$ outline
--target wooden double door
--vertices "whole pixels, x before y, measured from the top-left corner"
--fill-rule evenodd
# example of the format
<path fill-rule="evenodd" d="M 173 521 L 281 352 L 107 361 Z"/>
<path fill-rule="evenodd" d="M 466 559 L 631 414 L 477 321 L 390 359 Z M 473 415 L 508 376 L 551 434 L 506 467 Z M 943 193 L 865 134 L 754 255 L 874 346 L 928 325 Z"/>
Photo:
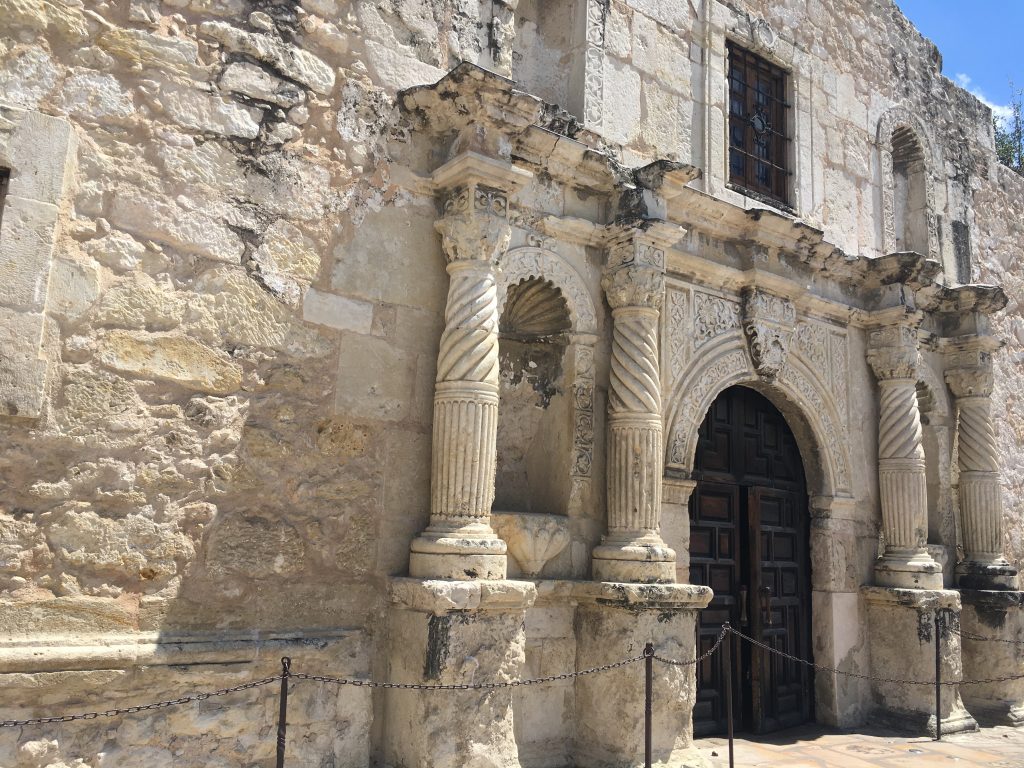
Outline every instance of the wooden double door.
<path fill-rule="evenodd" d="M 811 659 L 808 503 L 803 468 L 796 441 L 782 416 L 766 398 L 748 388 L 734 387 L 723 392 L 712 405 L 700 429 L 694 473 L 697 484 L 690 501 L 690 580 L 713 588 L 714 597 L 709 607 L 700 613 L 697 630 L 700 654 L 712 647 L 725 621 L 769 646 L 804 659 Z M 762 733 L 798 725 L 813 718 L 813 679 L 809 668 L 739 641 L 732 656 L 733 710 L 737 729 Z M 726 732 L 725 653 L 719 652 L 698 666 L 694 727 L 697 737 Z"/>

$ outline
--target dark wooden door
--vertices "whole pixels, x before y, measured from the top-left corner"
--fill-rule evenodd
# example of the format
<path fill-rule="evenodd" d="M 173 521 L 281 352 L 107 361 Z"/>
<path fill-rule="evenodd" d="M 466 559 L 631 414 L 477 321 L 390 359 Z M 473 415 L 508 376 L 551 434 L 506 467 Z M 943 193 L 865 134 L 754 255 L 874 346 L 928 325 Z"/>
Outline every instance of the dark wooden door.
<path fill-rule="evenodd" d="M 810 659 L 810 601 L 807 497 L 801 460 L 794 437 L 781 415 L 767 399 L 752 390 L 736 386 L 722 393 L 711 407 L 700 430 L 694 473 L 697 484 L 690 502 L 690 532 L 691 582 L 711 586 L 716 596 L 700 616 L 697 632 L 701 654 L 712 646 L 724 620 L 775 649 Z M 812 680 L 806 667 L 742 643 L 734 657 L 734 715 L 738 727 L 764 733 L 802 723 L 813 717 Z M 720 734 L 726 729 L 724 654 L 717 653 L 698 668 L 698 691 L 694 714 L 695 735 Z"/>

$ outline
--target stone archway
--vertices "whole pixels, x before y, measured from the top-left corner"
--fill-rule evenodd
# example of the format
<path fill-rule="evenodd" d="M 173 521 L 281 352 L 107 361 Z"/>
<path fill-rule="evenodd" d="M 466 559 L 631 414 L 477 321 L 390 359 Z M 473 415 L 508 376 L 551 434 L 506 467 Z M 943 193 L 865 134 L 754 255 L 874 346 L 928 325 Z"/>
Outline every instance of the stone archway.
<path fill-rule="evenodd" d="M 666 489 L 665 497 L 685 511 L 695 484 L 692 479 L 699 427 L 716 397 L 730 387 L 741 385 L 759 392 L 782 413 L 796 440 L 806 474 L 806 488 L 809 496 L 812 603 L 811 641 L 817 661 L 834 667 L 851 649 L 850 630 L 844 623 L 858 621 L 856 541 L 858 526 L 854 513 L 848 431 L 845 416 L 846 389 L 837 390 L 832 373 L 824 372 L 815 361 L 817 354 L 795 344 L 776 378 L 766 379 L 757 374 L 745 339 L 738 334 L 700 350 L 684 374 L 677 379 L 667 398 L 666 425 Z M 815 718 L 820 722 L 837 726 L 854 720 L 859 715 L 846 704 L 857 700 L 856 691 L 846 689 L 836 676 L 825 673 L 815 676 Z M 827 332 L 824 355 L 834 357 Z M 688 552 L 682 553 L 676 552 L 684 565 L 689 563 Z M 841 376 L 845 376 L 846 357 L 841 357 Z M 688 521 L 683 538 L 689 543 Z"/>

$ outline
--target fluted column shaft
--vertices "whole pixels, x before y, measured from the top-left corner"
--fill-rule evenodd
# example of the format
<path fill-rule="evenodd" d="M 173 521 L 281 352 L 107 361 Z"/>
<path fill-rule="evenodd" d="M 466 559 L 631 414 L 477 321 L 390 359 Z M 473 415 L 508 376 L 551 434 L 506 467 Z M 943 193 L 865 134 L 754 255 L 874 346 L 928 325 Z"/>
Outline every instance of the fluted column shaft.
<path fill-rule="evenodd" d="M 998 451 L 991 411 L 992 373 L 986 368 L 948 370 L 945 377 L 955 397 L 958 413 L 958 453 L 961 529 L 966 559 L 958 568 L 958 583 L 971 588 L 992 589 L 1016 588 L 1016 572 L 1003 556 L 1002 493 L 999 481 Z"/>
<path fill-rule="evenodd" d="M 928 513 L 926 470 L 922 428 L 916 390 L 918 358 L 916 328 L 914 324 L 897 324 L 872 331 L 868 359 L 879 382 L 878 471 L 882 526 L 885 539 L 885 553 L 875 565 L 878 586 L 930 589 L 942 589 L 942 576 L 940 568 L 927 551 Z"/>
<path fill-rule="evenodd" d="M 494 259 L 507 248 L 510 236 L 504 195 L 497 191 L 475 186 L 457 190 L 446 204 L 445 215 L 437 224 L 448 261 L 450 281 L 445 312 L 445 325 L 440 341 L 435 386 L 432 449 L 430 525 L 411 546 L 410 573 L 413 577 L 457 579 L 504 578 L 507 572 L 506 546 L 490 527 L 490 511 L 494 496 L 498 410 L 498 312 Z"/>
<path fill-rule="evenodd" d="M 671 582 L 675 580 L 675 553 L 663 543 L 660 534 L 663 458 L 662 411 L 658 340 L 658 327 L 664 287 L 663 251 L 627 242 L 628 256 L 620 258 L 606 273 L 603 283 L 613 317 L 608 416 L 607 491 L 607 534 L 592 554 L 594 580 L 621 582 Z"/>

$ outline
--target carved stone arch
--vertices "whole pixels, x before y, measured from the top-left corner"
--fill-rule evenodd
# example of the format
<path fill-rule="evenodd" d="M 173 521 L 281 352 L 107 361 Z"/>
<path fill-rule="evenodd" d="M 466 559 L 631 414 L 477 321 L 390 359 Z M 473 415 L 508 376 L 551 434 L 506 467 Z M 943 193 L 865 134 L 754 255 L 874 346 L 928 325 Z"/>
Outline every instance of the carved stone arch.
<path fill-rule="evenodd" d="M 897 246 L 896 210 L 894 172 L 894 140 L 915 140 L 920 147 L 925 165 L 924 174 L 924 191 L 926 202 L 927 252 L 922 255 L 938 260 L 938 238 L 934 175 L 942 166 L 941 159 L 936 152 L 923 121 L 906 107 L 898 106 L 887 110 L 879 119 L 876 142 L 880 157 L 882 196 L 882 214 L 883 253 L 890 253 L 900 250 Z"/>
<path fill-rule="evenodd" d="M 808 481 L 808 489 L 813 495 L 827 497 L 846 495 L 850 489 L 850 461 L 846 431 L 831 393 L 797 360 L 789 360 L 779 377 L 769 383 L 756 374 L 745 346 L 740 343 L 721 347 L 699 362 L 673 389 L 667 414 L 666 467 L 682 471 L 688 477 L 692 471 L 699 429 L 705 415 L 717 396 L 730 386 L 741 385 L 754 389 L 768 398 L 784 415 L 799 443 Z"/>
<path fill-rule="evenodd" d="M 547 249 L 533 246 L 525 246 L 511 249 L 497 260 L 498 271 L 497 282 L 499 316 L 504 309 L 509 287 L 527 279 L 538 278 L 551 281 L 566 300 L 574 333 L 597 334 L 597 315 L 594 302 L 584 280 L 576 270 L 557 254 Z"/>

